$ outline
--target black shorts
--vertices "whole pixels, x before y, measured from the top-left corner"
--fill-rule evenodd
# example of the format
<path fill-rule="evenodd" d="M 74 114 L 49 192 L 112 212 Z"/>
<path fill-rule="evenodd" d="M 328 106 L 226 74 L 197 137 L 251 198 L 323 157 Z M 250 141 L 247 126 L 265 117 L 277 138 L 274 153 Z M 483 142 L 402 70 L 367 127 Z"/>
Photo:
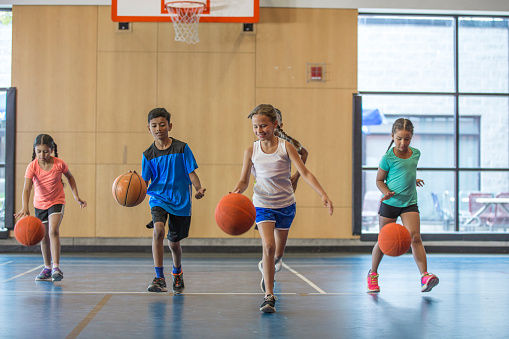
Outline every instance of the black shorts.
<path fill-rule="evenodd" d="M 401 214 L 409 212 L 415 212 L 419 213 L 418 205 L 416 204 L 411 205 L 404 207 L 396 207 L 388 205 L 382 202 L 380 206 L 378 214 L 383 217 L 394 219 L 397 219 Z"/>
<path fill-rule="evenodd" d="M 152 220 L 154 224 L 157 222 L 163 222 L 165 225 L 169 215 L 168 227 L 169 227 L 167 238 L 172 242 L 177 242 L 183 239 L 188 237 L 189 230 L 190 228 L 191 216 L 177 216 L 167 212 L 164 208 L 157 206 L 151 207 Z"/>
<path fill-rule="evenodd" d="M 50 215 L 55 214 L 64 214 L 64 206 L 66 205 L 61 204 L 57 204 L 52 206 L 47 209 L 39 209 L 35 208 L 35 216 L 39 219 L 40 219 L 42 223 L 48 223 L 49 217 Z"/>

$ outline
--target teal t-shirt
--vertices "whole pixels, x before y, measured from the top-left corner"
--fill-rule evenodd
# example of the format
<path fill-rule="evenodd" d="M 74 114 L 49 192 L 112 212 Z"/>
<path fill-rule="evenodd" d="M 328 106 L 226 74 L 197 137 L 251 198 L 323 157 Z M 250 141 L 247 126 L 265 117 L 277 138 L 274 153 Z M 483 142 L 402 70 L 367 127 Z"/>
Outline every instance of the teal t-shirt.
<path fill-rule="evenodd" d="M 394 148 L 390 148 L 382 158 L 379 166 L 381 170 L 387 171 L 386 184 L 389 189 L 396 194 L 391 198 L 382 202 L 393 207 L 406 207 L 417 203 L 416 174 L 417 165 L 420 157 L 420 150 L 410 147 L 412 153 L 411 157 L 407 159 L 398 158 L 394 153 Z"/>

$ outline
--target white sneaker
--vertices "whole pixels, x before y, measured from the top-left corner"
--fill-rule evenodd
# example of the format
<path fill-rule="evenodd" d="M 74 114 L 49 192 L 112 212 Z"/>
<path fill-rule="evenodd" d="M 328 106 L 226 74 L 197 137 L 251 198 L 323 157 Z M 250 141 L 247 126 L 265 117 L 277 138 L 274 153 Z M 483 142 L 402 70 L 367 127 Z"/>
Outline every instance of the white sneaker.
<path fill-rule="evenodd" d="M 275 272 L 277 272 L 281 271 L 283 263 L 282 261 L 282 257 L 281 257 L 275 260 Z M 263 274 L 263 264 L 261 259 L 258 264 L 258 268 L 261 273 Z"/>
<path fill-rule="evenodd" d="M 282 257 L 281 257 L 275 260 L 275 272 L 277 272 L 281 271 L 283 263 L 282 261 Z"/>

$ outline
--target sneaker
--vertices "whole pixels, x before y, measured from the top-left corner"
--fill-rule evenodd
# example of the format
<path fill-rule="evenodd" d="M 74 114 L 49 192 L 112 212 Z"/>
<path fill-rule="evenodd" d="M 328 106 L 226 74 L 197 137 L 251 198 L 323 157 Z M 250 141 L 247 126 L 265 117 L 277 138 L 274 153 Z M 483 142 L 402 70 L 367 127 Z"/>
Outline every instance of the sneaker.
<path fill-rule="evenodd" d="M 283 262 L 282 261 L 282 257 L 281 257 L 275 260 L 275 272 L 277 272 L 281 271 Z M 258 268 L 261 273 L 263 274 L 263 263 L 261 259 L 258 264 Z"/>
<path fill-rule="evenodd" d="M 58 268 L 60 267 L 56 267 L 52 269 L 51 274 L 52 281 L 61 281 L 63 278 L 63 272 Z"/>
<path fill-rule="evenodd" d="M 272 313 L 276 312 L 275 303 L 277 299 L 273 294 L 269 294 L 271 295 L 266 295 L 264 298 L 264 302 L 262 303 L 260 307 L 260 311 L 266 313 Z"/>
<path fill-rule="evenodd" d="M 159 278 L 155 277 L 147 289 L 150 292 L 167 292 L 165 278 Z"/>
<path fill-rule="evenodd" d="M 153 229 L 154 227 L 153 221 L 151 220 L 150 222 L 146 224 L 146 228 L 149 229 Z"/>
<path fill-rule="evenodd" d="M 38 281 L 51 281 L 52 279 L 52 270 L 49 268 L 45 268 L 36 276 L 35 280 Z"/>
<path fill-rule="evenodd" d="M 380 288 L 378 284 L 378 279 L 379 275 L 376 273 L 372 273 L 371 270 L 369 270 L 367 278 L 368 292 L 380 292 Z"/>
<path fill-rule="evenodd" d="M 436 275 L 426 272 L 422 275 L 421 280 L 421 292 L 428 292 L 432 290 L 432 288 L 438 285 L 439 281 L 438 277 Z"/>
<path fill-rule="evenodd" d="M 261 289 L 264 293 L 266 292 L 264 280 L 263 273 L 262 276 L 260 283 L 260 287 Z"/>
<path fill-rule="evenodd" d="M 282 261 L 282 257 L 275 259 L 275 272 L 277 272 L 281 271 L 283 263 Z"/>
<path fill-rule="evenodd" d="M 173 292 L 176 293 L 181 293 L 185 286 L 184 285 L 183 272 L 178 273 L 180 274 L 173 274 L 172 272 L 173 280 Z"/>

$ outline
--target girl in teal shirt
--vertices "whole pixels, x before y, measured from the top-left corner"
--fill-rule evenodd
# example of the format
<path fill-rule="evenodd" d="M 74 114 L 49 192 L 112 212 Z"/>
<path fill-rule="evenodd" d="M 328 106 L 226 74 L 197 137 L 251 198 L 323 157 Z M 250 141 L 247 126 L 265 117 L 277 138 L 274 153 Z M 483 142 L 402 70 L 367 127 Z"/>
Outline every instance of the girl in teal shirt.
<path fill-rule="evenodd" d="M 401 217 L 403 224 L 411 234 L 411 245 L 413 256 L 421 274 L 421 292 L 428 292 L 440 282 L 437 276 L 427 272 L 426 252 L 422 243 L 420 232 L 420 219 L 418 207 L 416 186 L 423 186 L 424 182 L 416 177 L 417 164 L 420 157 L 420 150 L 409 146 L 413 135 L 413 125 L 409 119 L 400 118 L 395 121 L 392 127 L 392 140 L 386 153 L 380 163 L 375 183 L 383 195 L 379 211 L 379 221 L 380 229 L 387 224 L 396 222 L 397 218 Z M 384 255 L 377 242 L 372 250 L 372 267 L 368 274 L 368 292 L 380 292 L 377 269 Z M 394 142 L 394 148 L 391 147 Z"/>

